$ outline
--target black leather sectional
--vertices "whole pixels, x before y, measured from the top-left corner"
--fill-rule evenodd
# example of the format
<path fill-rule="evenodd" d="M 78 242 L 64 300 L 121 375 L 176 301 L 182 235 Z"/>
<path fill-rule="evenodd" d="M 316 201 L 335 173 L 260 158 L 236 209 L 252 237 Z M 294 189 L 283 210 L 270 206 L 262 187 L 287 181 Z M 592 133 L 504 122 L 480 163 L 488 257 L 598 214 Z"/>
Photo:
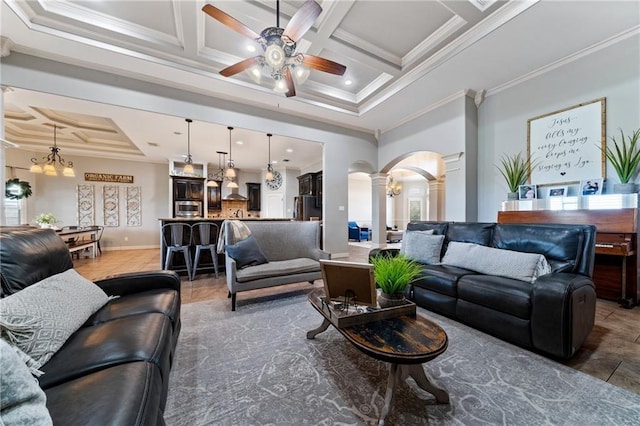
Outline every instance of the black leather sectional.
<path fill-rule="evenodd" d="M 596 293 L 592 277 L 595 251 L 595 225 L 561 225 L 436 222 L 410 222 L 405 232 L 417 230 L 433 230 L 435 235 L 445 235 L 442 251 L 443 256 L 450 241 L 473 243 L 496 248 L 544 255 L 552 269 L 552 273 L 539 277 L 533 284 L 505 277 L 485 275 L 466 269 L 443 264 L 422 265 L 426 276 L 407 288 L 407 296 L 421 306 L 523 347 L 529 348 L 562 359 L 570 358 L 582 344 L 594 325 Z M 370 255 L 377 255 L 382 250 L 374 248 Z M 393 254 L 397 253 L 398 249 L 383 249 Z"/>
<path fill-rule="evenodd" d="M 169 376 L 180 328 L 180 278 L 172 270 L 118 275 L 96 282 L 107 294 L 120 296 L 106 304 L 69 338 L 63 346 L 41 369 L 45 373 L 37 379 L 47 398 L 47 407 L 55 425 L 164 425 L 163 412 L 167 396 Z M 12 294 L 49 276 L 63 272 L 73 267 L 69 252 L 62 239 L 51 230 L 39 229 L 5 229 L 0 230 L 0 253 L 2 297 Z"/>

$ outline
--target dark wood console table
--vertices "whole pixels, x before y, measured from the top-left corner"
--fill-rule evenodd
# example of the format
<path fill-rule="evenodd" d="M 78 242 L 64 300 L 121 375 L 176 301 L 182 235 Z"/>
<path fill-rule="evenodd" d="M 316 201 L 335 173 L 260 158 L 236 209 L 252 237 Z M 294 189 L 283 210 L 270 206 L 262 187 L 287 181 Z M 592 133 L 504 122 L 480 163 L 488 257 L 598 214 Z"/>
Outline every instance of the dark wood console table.
<path fill-rule="evenodd" d="M 591 224 L 597 226 L 596 243 L 596 254 L 593 277 L 596 288 L 596 293 L 599 298 L 619 301 L 623 307 L 630 308 L 637 304 L 640 297 L 639 293 L 638 248 L 637 244 L 638 234 L 638 208 L 624 208 L 618 209 L 589 210 L 585 209 L 573 210 L 540 210 L 518 211 L 498 211 L 498 223 L 552 223 L 575 224 Z"/>

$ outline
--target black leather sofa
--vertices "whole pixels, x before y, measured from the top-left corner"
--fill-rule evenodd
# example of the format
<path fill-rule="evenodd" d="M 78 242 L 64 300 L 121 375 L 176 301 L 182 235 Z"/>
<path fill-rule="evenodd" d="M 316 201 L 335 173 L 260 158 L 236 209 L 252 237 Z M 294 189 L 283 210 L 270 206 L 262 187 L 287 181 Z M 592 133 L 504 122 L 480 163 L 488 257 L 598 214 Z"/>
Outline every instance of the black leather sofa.
<path fill-rule="evenodd" d="M 596 293 L 592 279 L 595 251 L 595 226 L 585 225 L 467 223 L 449 222 L 410 222 L 406 231 L 433 230 L 434 235 L 445 235 L 441 256 L 445 254 L 449 241 L 473 243 L 496 248 L 544 255 L 553 272 L 539 277 L 533 284 L 500 276 L 485 275 L 463 268 L 443 264 L 423 265 L 425 276 L 407 288 L 406 295 L 418 305 L 456 320 L 515 344 L 558 358 L 565 359 L 571 357 L 586 339 L 594 324 Z M 379 255 L 382 251 L 392 255 L 398 254 L 399 249 L 373 249 L 369 256 Z"/>
<path fill-rule="evenodd" d="M 180 329 L 180 278 L 172 271 L 125 273 L 95 282 L 109 295 L 118 295 L 87 320 L 85 324 L 70 337 L 53 357 L 39 369 L 45 373 L 37 379 L 47 398 L 47 408 L 55 425 L 164 425 L 163 413 L 167 395 L 170 369 Z M 7 297 L 49 276 L 63 272 L 73 267 L 70 254 L 62 239 L 51 230 L 39 229 L 0 228 L 1 297 Z"/>

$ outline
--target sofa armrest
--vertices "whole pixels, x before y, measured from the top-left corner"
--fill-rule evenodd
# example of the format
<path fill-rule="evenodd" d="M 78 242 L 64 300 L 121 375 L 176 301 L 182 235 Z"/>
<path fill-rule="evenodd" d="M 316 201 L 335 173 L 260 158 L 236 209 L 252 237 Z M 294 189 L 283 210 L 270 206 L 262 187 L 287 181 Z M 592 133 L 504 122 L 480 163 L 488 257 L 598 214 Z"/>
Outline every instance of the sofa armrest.
<path fill-rule="evenodd" d="M 157 289 L 166 288 L 175 290 L 180 293 L 181 284 L 179 275 L 175 271 L 163 270 L 151 271 L 127 273 L 110 276 L 94 282 L 109 295 L 117 295 L 122 296 Z"/>
<path fill-rule="evenodd" d="M 318 249 L 318 260 L 330 260 L 331 258 L 331 253 L 320 249 Z"/>
<path fill-rule="evenodd" d="M 382 255 L 384 255 L 392 257 L 399 255 L 400 251 L 400 249 L 394 248 L 377 248 L 370 250 L 368 257 L 369 260 L 374 257 Z"/>
<path fill-rule="evenodd" d="M 225 254 L 225 272 L 227 284 L 228 288 L 231 293 L 234 293 L 234 285 L 236 281 L 237 277 L 237 270 L 236 261 L 232 258 L 229 255 Z"/>
<path fill-rule="evenodd" d="M 596 296 L 594 282 L 588 277 L 583 275 L 567 273 L 553 273 L 539 277 L 533 285 L 532 294 L 531 334 L 534 347 L 564 359 L 571 357 L 582 344 L 594 325 Z"/>

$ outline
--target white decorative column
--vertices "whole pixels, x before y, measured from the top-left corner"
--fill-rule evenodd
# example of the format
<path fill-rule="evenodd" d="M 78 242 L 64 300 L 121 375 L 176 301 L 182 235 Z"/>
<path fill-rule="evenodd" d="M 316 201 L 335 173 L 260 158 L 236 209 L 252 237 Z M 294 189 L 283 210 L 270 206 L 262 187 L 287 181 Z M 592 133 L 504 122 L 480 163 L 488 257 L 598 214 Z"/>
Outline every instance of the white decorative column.
<path fill-rule="evenodd" d="M 5 208 L 5 199 L 4 195 L 6 190 L 6 144 L 4 141 L 4 122 L 4 97 L 5 87 L 3 86 L 0 92 L 0 118 L 1 116 L 0 126 L 0 176 L 2 196 L 0 198 L 0 226 L 6 225 Z"/>
<path fill-rule="evenodd" d="M 371 179 L 372 195 L 372 219 L 371 230 L 373 234 L 372 239 L 372 247 L 379 247 L 386 244 L 386 196 L 387 174 L 385 173 L 370 174 Z"/>
<path fill-rule="evenodd" d="M 427 182 L 428 189 L 428 215 L 427 220 L 432 221 L 441 221 L 445 220 L 445 183 L 441 178 L 437 180 L 429 181 Z"/>

